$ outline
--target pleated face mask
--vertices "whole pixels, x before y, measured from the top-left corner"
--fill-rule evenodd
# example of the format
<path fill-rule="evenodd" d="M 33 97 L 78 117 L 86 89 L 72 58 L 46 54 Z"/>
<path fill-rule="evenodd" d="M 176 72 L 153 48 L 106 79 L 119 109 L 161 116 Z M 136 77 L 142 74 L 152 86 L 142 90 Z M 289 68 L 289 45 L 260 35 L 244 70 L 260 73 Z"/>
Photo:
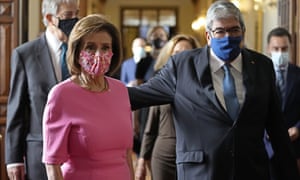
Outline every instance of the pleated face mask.
<path fill-rule="evenodd" d="M 288 64 L 289 60 L 289 53 L 287 52 L 271 52 L 271 56 L 272 60 L 275 65 L 275 66 L 279 67 L 286 66 Z"/>
<path fill-rule="evenodd" d="M 103 75 L 107 72 L 108 72 L 113 54 L 112 52 L 107 52 L 103 54 L 95 54 L 84 50 L 80 52 L 80 56 L 79 63 L 84 71 L 91 75 L 95 76 L 99 75 Z"/>

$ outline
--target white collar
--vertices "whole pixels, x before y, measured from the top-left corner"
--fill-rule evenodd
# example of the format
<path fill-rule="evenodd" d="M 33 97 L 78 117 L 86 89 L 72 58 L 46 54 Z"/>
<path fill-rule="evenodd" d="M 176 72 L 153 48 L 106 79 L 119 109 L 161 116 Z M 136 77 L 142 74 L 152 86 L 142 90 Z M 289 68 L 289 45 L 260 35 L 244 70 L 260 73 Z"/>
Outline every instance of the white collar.
<path fill-rule="evenodd" d="M 211 71 L 214 73 L 220 69 L 225 63 L 224 61 L 217 57 L 215 53 L 214 53 L 212 49 L 210 49 L 210 57 Z M 242 59 L 241 52 L 234 60 L 230 62 L 230 65 L 235 69 L 241 73 L 242 73 Z"/>
<path fill-rule="evenodd" d="M 58 52 L 61 46 L 62 42 L 62 41 L 59 40 L 55 35 L 51 33 L 49 29 L 46 29 L 45 33 L 47 41 L 49 46 L 53 51 L 54 52 Z"/>

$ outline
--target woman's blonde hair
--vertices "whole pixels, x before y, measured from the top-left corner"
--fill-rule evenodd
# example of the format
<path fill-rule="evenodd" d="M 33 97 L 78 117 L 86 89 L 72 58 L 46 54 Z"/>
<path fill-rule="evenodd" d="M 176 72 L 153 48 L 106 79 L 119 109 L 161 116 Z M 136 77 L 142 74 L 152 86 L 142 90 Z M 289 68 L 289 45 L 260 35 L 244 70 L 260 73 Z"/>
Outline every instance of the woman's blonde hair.
<path fill-rule="evenodd" d="M 170 57 L 173 53 L 174 48 L 178 42 L 183 41 L 183 40 L 188 41 L 191 45 L 193 49 L 196 48 L 200 47 L 199 43 L 193 36 L 182 34 L 178 34 L 169 40 L 166 45 L 162 48 L 159 54 L 155 64 L 154 66 L 154 70 L 157 71 L 161 69 L 167 62 Z"/>
<path fill-rule="evenodd" d="M 102 15 L 96 14 L 91 14 L 79 20 L 76 24 L 71 32 L 68 43 L 67 60 L 68 67 L 70 71 L 71 75 L 77 75 L 81 73 L 81 67 L 79 63 L 79 54 L 83 47 L 83 38 L 92 33 L 103 32 L 107 32 L 111 36 L 112 40 L 112 50 L 113 54 L 109 71 L 106 73 L 109 75 L 113 75 L 117 70 L 120 65 L 122 58 L 122 52 L 120 34 L 117 28 L 111 23 Z"/>

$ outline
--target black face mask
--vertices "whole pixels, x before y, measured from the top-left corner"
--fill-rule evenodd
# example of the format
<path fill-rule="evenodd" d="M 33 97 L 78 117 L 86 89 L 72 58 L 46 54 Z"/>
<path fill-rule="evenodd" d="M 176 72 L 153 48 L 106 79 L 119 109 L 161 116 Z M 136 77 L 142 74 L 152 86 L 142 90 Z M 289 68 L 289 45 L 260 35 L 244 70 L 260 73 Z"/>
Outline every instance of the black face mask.
<path fill-rule="evenodd" d="M 160 49 L 165 45 L 165 41 L 161 40 L 163 39 L 158 38 L 153 40 L 152 41 L 152 46 L 156 49 Z"/>
<path fill-rule="evenodd" d="M 71 32 L 71 31 L 76 23 L 79 19 L 77 18 L 73 18 L 71 19 L 59 20 L 58 28 L 65 33 L 68 38 L 69 36 Z"/>

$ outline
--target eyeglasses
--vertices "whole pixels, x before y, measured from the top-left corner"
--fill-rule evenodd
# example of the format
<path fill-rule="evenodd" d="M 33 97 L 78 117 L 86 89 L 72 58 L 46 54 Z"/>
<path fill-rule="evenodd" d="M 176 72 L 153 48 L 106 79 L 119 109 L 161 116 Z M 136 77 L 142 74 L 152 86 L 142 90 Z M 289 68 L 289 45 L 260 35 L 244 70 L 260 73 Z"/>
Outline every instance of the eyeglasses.
<path fill-rule="evenodd" d="M 229 36 L 237 36 L 241 35 L 242 31 L 242 29 L 240 27 L 236 26 L 237 27 L 232 27 L 227 29 L 223 28 L 217 28 L 213 30 L 210 31 L 212 32 L 214 37 L 217 38 L 221 38 L 226 36 L 226 34 L 227 32 Z"/>
<path fill-rule="evenodd" d="M 79 11 L 77 10 L 75 11 L 65 11 L 56 16 L 57 18 L 61 20 L 70 19 L 78 17 Z"/>

